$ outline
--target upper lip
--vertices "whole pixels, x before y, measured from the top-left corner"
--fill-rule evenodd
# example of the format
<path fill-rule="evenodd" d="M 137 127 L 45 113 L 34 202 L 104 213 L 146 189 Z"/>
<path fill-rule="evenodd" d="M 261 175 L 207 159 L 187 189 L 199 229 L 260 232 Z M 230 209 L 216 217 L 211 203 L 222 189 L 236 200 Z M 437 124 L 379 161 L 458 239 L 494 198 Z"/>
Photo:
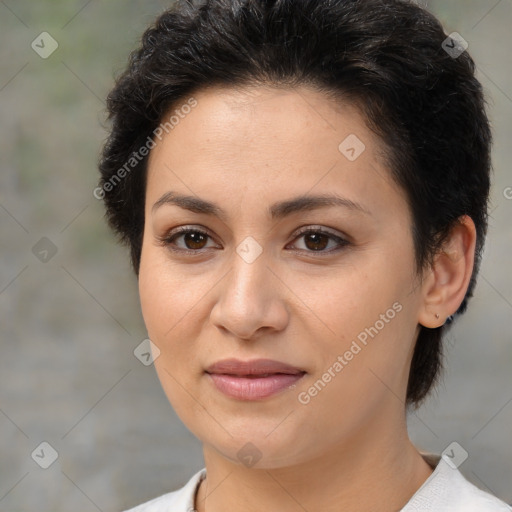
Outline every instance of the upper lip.
<path fill-rule="evenodd" d="M 208 367 L 205 371 L 208 373 L 235 375 L 260 375 L 281 373 L 286 374 L 296 374 L 305 373 L 304 370 L 282 362 L 269 359 L 256 359 L 245 361 L 232 358 L 218 361 Z"/>

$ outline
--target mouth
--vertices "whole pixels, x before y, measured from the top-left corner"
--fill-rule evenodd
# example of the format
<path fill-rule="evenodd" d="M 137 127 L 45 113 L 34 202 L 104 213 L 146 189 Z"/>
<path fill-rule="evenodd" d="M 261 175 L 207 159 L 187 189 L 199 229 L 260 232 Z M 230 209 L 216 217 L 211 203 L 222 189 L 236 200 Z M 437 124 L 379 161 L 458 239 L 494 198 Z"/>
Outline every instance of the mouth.
<path fill-rule="evenodd" d="M 268 359 L 260 359 L 245 361 L 233 359 L 219 361 L 208 367 L 205 371 L 217 390 L 230 397 L 241 400 L 258 400 L 270 397 L 295 385 L 307 372 L 300 368 L 281 362 Z"/>

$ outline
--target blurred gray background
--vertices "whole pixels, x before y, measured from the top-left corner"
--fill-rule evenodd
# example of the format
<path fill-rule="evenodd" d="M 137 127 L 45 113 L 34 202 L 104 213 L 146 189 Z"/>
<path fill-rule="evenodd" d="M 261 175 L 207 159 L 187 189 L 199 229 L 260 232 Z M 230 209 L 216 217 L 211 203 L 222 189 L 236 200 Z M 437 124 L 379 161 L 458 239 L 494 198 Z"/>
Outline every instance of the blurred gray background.
<path fill-rule="evenodd" d="M 103 220 L 103 204 L 91 195 L 98 178 L 96 166 L 99 149 L 104 138 L 104 99 L 144 29 L 170 2 L 122 0 L 5 0 L 0 2 L 0 327 L 2 357 L 0 367 L 0 511 L 119 511 L 181 486 L 203 465 L 200 443 L 181 424 L 168 403 L 151 366 L 143 366 L 132 351 L 147 337 L 139 308 L 136 281 L 129 266 L 127 250 L 118 246 Z M 495 137 L 494 174 L 490 227 L 479 283 L 468 311 L 448 337 L 445 377 L 428 403 L 410 417 L 410 435 L 421 449 L 440 453 L 455 440 L 469 455 L 459 469 L 474 483 L 512 504 L 512 341 L 512 273 L 509 260 L 512 247 L 512 145 L 509 140 L 512 129 L 512 0 L 452 0 L 428 2 L 428 7 L 441 18 L 448 33 L 457 31 L 467 40 L 488 98 Z"/>

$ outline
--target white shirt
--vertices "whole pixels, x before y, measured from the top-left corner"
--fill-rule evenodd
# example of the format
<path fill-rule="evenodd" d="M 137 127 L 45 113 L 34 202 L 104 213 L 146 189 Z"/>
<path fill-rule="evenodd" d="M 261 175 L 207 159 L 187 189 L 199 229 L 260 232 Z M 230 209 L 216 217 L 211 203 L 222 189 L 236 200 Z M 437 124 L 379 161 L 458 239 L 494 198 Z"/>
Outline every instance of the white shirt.
<path fill-rule="evenodd" d="M 425 460 L 435 469 L 430 476 L 410 499 L 400 512 L 512 512 L 512 507 L 492 495 L 478 488 L 467 480 L 459 471 L 448 464 L 444 459 L 437 455 L 427 454 L 422 454 Z M 195 495 L 200 483 L 206 476 L 206 469 L 204 468 L 191 477 L 185 486 L 176 491 L 168 493 L 128 510 L 124 512 L 194 512 Z"/>

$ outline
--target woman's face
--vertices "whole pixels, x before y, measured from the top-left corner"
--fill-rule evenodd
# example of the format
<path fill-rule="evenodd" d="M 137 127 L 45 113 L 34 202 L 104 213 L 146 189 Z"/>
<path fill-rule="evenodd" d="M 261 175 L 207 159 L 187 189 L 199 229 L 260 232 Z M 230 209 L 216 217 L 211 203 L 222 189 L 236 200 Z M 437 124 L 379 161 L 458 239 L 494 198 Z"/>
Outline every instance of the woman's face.
<path fill-rule="evenodd" d="M 411 218 L 404 192 L 394 184 L 379 152 L 379 139 L 368 129 L 355 106 L 333 102 L 309 88 L 281 89 L 254 87 L 242 90 L 208 89 L 194 95 L 193 107 L 180 110 L 179 122 L 165 132 L 151 152 L 148 167 L 144 233 L 139 282 L 142 311 L 149 337 L 161 352 L 154 362 L 165 393 L 183 422 L 204 444 L 229 459 L 249 464 L 246 454 L 258 460 L 259 467 L 278 467 L 306 461 L 373 435 L 377 424 L 382 432 L 403 426 L 405 393 L 421 303 L 421 291 L 415 282 Z M 228 359 L 249 362 L 258 359 L 274 360 L 289 366 L 254 366 L 250 378 L 248 366 L 227 364 L 207 373 L 212 364 Z M 179 233 L 176 228 L 187 228 L 190 233 Z M 320 197 L 338 200 L 321 203 Z M 315 198 L 296 202 L 297 198 Z"/>

